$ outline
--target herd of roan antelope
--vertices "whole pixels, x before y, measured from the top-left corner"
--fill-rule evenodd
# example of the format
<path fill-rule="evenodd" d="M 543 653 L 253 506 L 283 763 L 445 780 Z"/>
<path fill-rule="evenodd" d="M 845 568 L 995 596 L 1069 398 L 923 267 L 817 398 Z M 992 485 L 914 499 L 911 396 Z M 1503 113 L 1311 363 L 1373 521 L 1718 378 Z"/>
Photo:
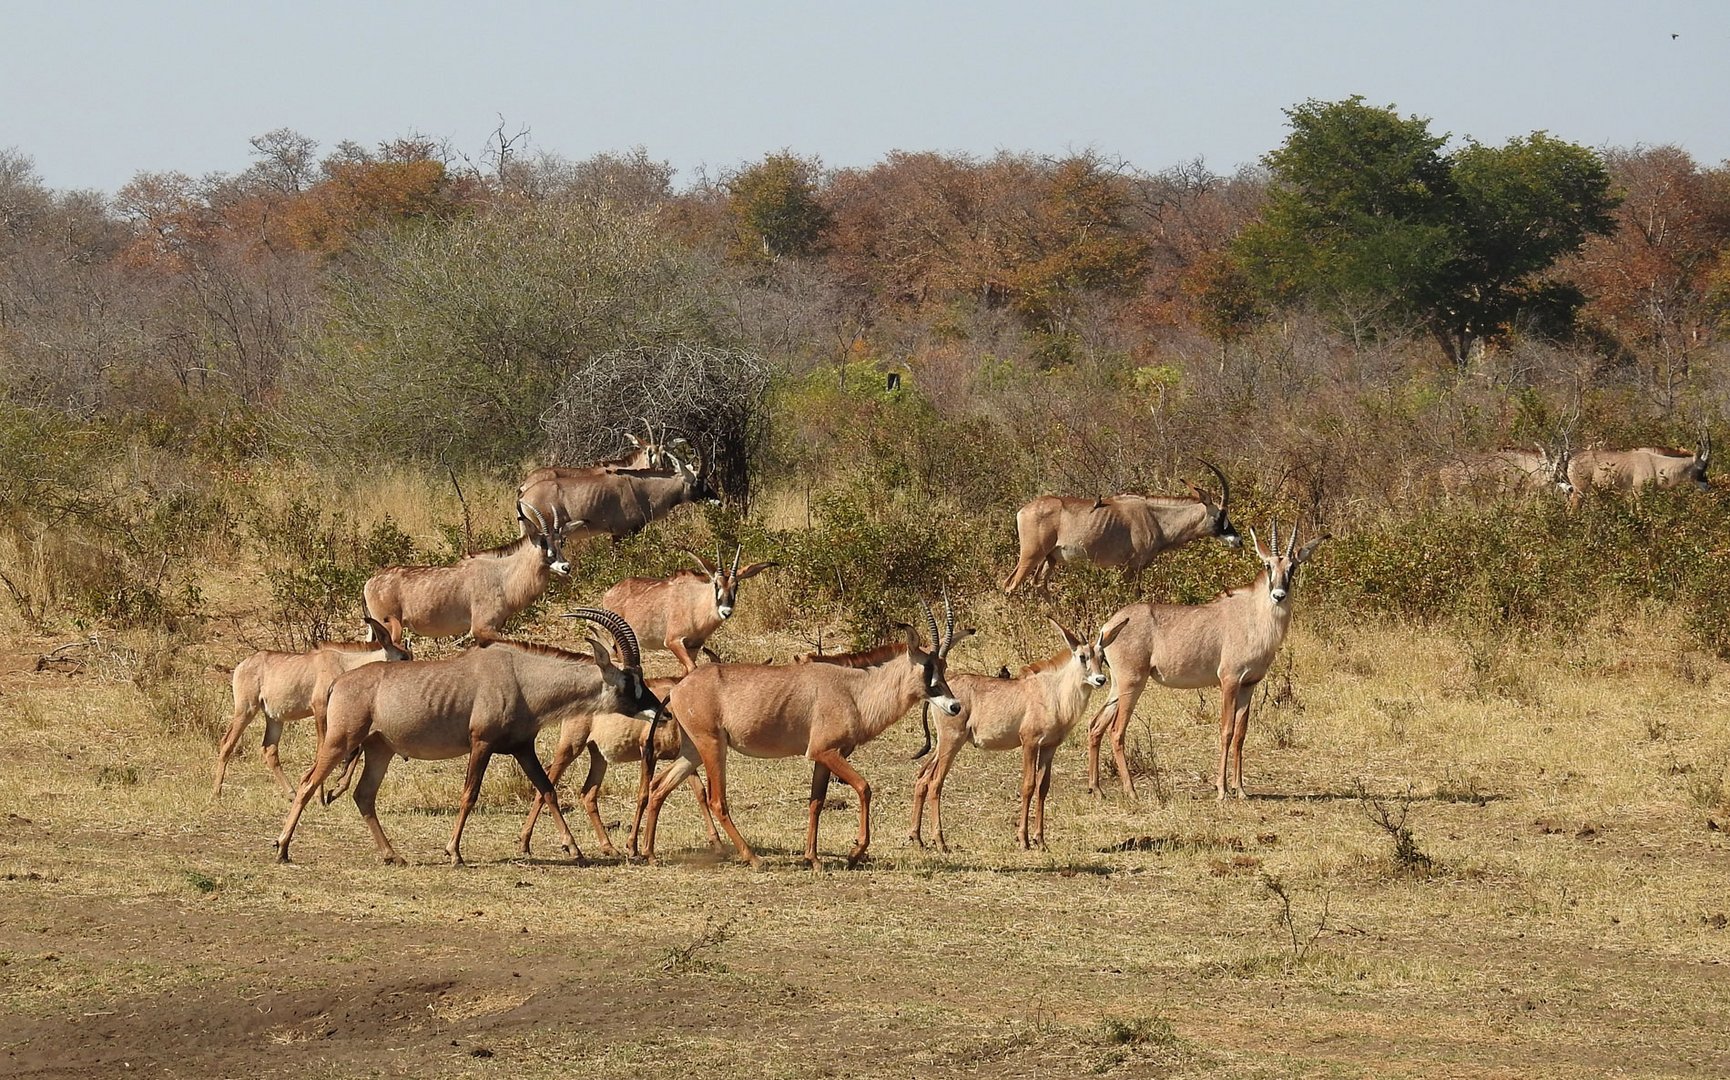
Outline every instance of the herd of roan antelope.
<path fill-rule="evenodd" d="M 630 535 L 682 505 L 714 498 L 708 462 L 690 437 L 661 432 L 619 459 L 584 467 L 532 471 L 518 492 L 519 539 L 448 566 L 387 566 L 366 582 L 363 597 L 369 640 L 323 644 L 305 653 L 259 652 L 233 670 L 234 712 L 219 749 L 214 794 L 220 795 L 227 762 L 253 715 L 265 714 L 264 759 L 293 799 L 275 849 L 284 862 L 299 818 L 315 794 L 327 803 L 349 788 L 385 862 L 401 862 L 375 815 L 376 794 L 393 758 L 469 758 L 447 856 L 459 865 L 461 835 L 493 754 L 513 756 L 538 792 L 518 840 L 525 854 L 539 813 L 550 812 L 565 852 L 582 859 L 561 809 L 554 783 L 582 751 L 591 758 L 581 800 L 604 853 L 616 855 L 596 803 L 608 764 L 639 764 L 638 797 L 626 851 L 654 862 L 656 822 L 666 797 L 689 782 L 714 846 L 717 821 L 745 861 L 761 864 L 730 817 L 725 789 L 728 750 L 763 758 L 807 757 L 813 764 L 804 859 L 816 867 L 819 817 L 830 781 L 837 777 L 857 792 L 860 822 L 848 865 L 862 861 L 869 847 L 872 788 L 848 758 L 922 701 L 938 714 L 936 751 L 916 774 L 909 839 L 923 845 L 926 807 L 936 847 L 947 852 L 941 817 L 943 785 L 963 745 L 1023 753 L 1017 840 L 1022 847 L 1044 846 L 1044 809 L 1055 752 L 1081 717 L 1092 690 L 1110 683 L 1109 697 L 1088 726 L 1089 787 L 1100 794 L 1100 749 L 1108 732 L 1117 775 L 1128 797 L 1136 794 L 1125 752 L 1126 727 L 1149 680 L 1170 688 L 1220 688 L 1217 794 L 1243 796 L 1242 751 L 1254 689 L 1267 673 L 1287 633 L 1296 574 L 1328 534 L 1299 545 L 1295 525 L 1282 543 L 1276 521 L 1265 543 L 1249 530 L 1261 568 L 1254 581 L 1203 604 L 1134 603 L 1116 612 L 1089 638 L 1051 619 L 1065 649 L 1012 675 L 949 674 L 946 663 L 959 635 L 947 596 L 943 621 L 923 602 L 923 627 L 901 624 L 904 640 L 845 655 L 801 655 L 788 664 L 698 663 L 695 655 L 732 614 L 741 582 L 776 564 L 691 555 L 700 569 L 619 582 L 594 606 L 566 614 L 607 629 L 613 648 L 591 636 L 587 653 L 500 637 L 500 628 L 570 569 L 564 546 L 576 537 Z M 1208 537 L 1239 548 L 1226 475 L 1204 461 L 1219 483 L 1218 499 L 1191 483 L 1189 496 L 1040 497 L 1016 514 L 1020 557 L 1003 586 L 1047 585 L 1059 562 L 1083 560 L 1136 575 L 1159 553 Z M 1505 450 L 1451 464 L 1439 476 L 1446 490 L 1544 491 L 1704 485 L 1711 444 L 1703 431 L 1694 454 L 1649 448 L 1581 453 Z M 295 789 L 275 755 L 284 722 L 311 716 L 316 723 L 317 756 Z M 412 661 L 404 631 L 430 637 L 469 635 L 472 646 L 444 659 Z M 643 647 L 671 652 L 685 670 L 679 677 L 644 680 Z M 544 770 L 534 747 L 540 729 L 561 724 L 553 768 Z"/>

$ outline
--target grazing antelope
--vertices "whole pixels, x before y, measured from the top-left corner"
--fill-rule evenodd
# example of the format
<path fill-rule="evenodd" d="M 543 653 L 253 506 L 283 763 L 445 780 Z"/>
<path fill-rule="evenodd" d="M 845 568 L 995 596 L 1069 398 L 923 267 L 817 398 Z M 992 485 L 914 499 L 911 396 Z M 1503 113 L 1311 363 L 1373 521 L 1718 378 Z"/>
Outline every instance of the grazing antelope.
<path fill-rule="evenodd" d="M 968 743 L 992 752 L 1020 748 L 1024 760 L 1016 838 L 1023 850 L 1035 845 L 1044 850 L 1044 811 L 1054 754 L 1079 719 L 1092 690 L 1106 684 L 1105 651 L 1126 624 L 1122 619 L 1106 624 L 1091 643 L 1052 618 L 1067 647 L 1063 651 L 1024 668 L 1018 677 L 951 674 L 948 681 L 963 710 L 954 716 L 940 717 L 937 753 L 918 773 L 913 798 L 909 839 L 923 848 L 922 823 L 925 806 L 929 802 L 936 847 L 948 851 L 942 828 L 941 799 L 944 783 L 960 750 Z"/>
<path fill-rule="evenodd" d="M 1251 538 L 1264 569 L 1249 586 L 1228 590 L 1211 602 L 1199 605 L 1137 603 L 1121 609 L 1111 621 L 1126 620 L 1114 643 L 1105 650 L 1113 684 L 1109 699 L 1091 723 L 1089 733 L 1089 789 L 1099 795 L 1099 748 L 1105 732 L 1111 730 L 1113 760 L 1127 796 L 1136 795 L 1125 752 L 1125 734 L 1139 698 L 1149 679 L 1174 689 L 1193 689 L 1218 685 L 1222 694 L 1217 792 L 1222 801 L 1226 794 L 1228 755 L 1234 764 L 1233 785 L 1239 798 L 1247 797 L 1242 778 L 1242 749 L 1254 688 L 1267 673 L 1286 634 L 1291 614 L 1290 598 L 1298 570 L 1329 535 L 1325 533 L 1293 552 L 1298 535 L 1295 525 L 1284 553 L 1279 550 L 1276 522 L 1271 533 L 1271 548 L 1264 549 L 1251 529 Z"/>
<path fill-rule="evenodd" d="M 325 698 L 331 682 L 341 673 L 375 662 L 409 660 L 413 655 L 391 642 L 385 629 L 369 619 L 370 642 L 325 642 L 305 652 L 258 651 L 240 662 L 232 673 L 234 705 L 231 721 L 219 747 L 212 798 L 221 796 L 227 764 L 252 718 L 263 711 L 266 721 L 262 750 L 263 758 L 284 791 L 291 796 L 295 790 L 279 763 L 278 745 L 286 722 L 313 716 L 318 733 L 322 736 Z"/>
<path fill-rule="evenodd" d="M 948 635 L 941 635 L 928 604 L 925 609 L 932 640 L 930 652 L 920 646 L 917 630 L 903 623 L 906 642 L 784 666 L 721 663 L 700 666 L 671 691 L 669 706 L 687 735 L 682 755 L 652 789 L 642 829 L 643 853 L 653 862 L 655 829 L 661 804 L 701 764 L 708 783 L 708 806 L 745 861 L 758 868 L 762 862 L 746 843 L 731 819 L 726 797 L 726 758 L 730 749 L 759 759 L 804 756 L 813 762 L 804 861 L 818 869 L 817 846 L 819 816 L 832 774 L 853 788 L 859 800 L 859 830 L 847 861 L 851 867 L 863 859 L 869 846 L 871 786 L 846 759 L 854 749 L 876 737 L 922 699 L 951 716 L 961 710 L 946 681 L 946 656 L 956 640 L 951 609 Z"/>
<path fill-rule="evenodd" d="M 708 474 L 709 458 L 699 450 L 695 466 L 683 461 L 676 453 L 666 451 L 667 470 L 631 469 L 580 473 L 569 477 L 542 478 L 524 487 L 520 502 L 570 537 L 605 535 L 618 539 L 632 535 L 684 504 L 717 498 Z"/>
<path fill-rule="evenodd" d="M 654 762 L 677 760 L 683 745 L 683 731 L 668 711 L 663 712 L 669 721 L 655 724 L 653 754 L 646 759 L 643 752 L 648 725 L 638 717 L 615 713 L 571 717 L 562 724 L 558 744 L 547 774 L 554 785 L 586 746 L 591 764 L 582 785 L 582 801 L 603 853 L 609 856 L 619 855 L 598 812 L 598 798 L 609 764 L 641 763 L 637 800 L 627 844 L 629 854 L 636 857 L 639 828 L 647 802 Z M 699 778 L 692 774 L 688 782 L 697 802 L 712 848 L 721 845 Z M 522 854 L 529 854 L 531 837 L 543 804 L 537 793 L 519 837 Z M 646 680 L 650 691 L 664 702 L 679 677 L 663 677 Z"/>
<path fill-rule="evenodd" d="M 384 624 L 392 641 L 401 646 L 405 627 L 429 638 L 469 633 L 478 643 L 496 639 L 504 623 L 534 602 L 545 590 L 553 574 L 567 575 L 571 567 L 564 553 L 564 530 L 549 528 L 537 508 L 519 501 L 518 511 L 525 533 L 511 543 L 473 554 L 450 566 L 390 566 L 369 577 L 362 590 L 366 615 Z"/>
<path fill-rule="evenodd" d="M 742 550 L 739 546 L 729 569 L 722 561 L 719 549 L 714 563 L 688 551 L 702 571 L 683 570 L 666 579 L 628 578 L 611 587 L 603 596 L 599 606 L 618 612 L 631 624 L 641 642 L 650 650 L 665 650 L 679 660 L 687 674 L 697 665 L 693 656 L 734 612 L 739 583 L 779 564 L 772 561 L 754 563 L 739 569 Z"/>
<path fill-rule="evenodd" d="M 1208 537 L 1217 537 L 1229 547 L 1239 547 L 1242 539 L 1228 518 L 1229 482 L 1213 464 L 1202 462 L 1220 481 L 1221 494 L 1217 506 L 1200 488 L 1188 483 L 1192 498 L 1119 494 L 1091 500 L 1066 496 L 1044 495 L 1023 505 L 1016 514 L 1019 555 L 1017 565 L 1003 584 L 1004 592 L 1012 593 L 1031 576 L 1040 588 L 1048 585 L 1058 563 L 1085 560 L 1104 567 L 1122 567 L 1126 578 L 1138 575 L 1160 552 Z"/>
<path fill-rule="evenodd" d="M 584 607 L 566 615 L 596 623 L 611 632 L 624 661 L 615 666 L 606 647 L 591 637 L 592 656 L 543 645 L 501 640 L 446 658 L 409 664 L 370 665 L 347 673 L 332 683 L 326 708 L 326 728 L 315 763 L 304 776 L 277 842 L 278 859 L 286 863 L 294 830 L 309 800 L 336 767 L 363 753 L 365 763 L 352 795 L 385 863 L 402 862 L 381 828 L 375 810 L 376 794 L 394 755 L 428 761 L 468 756 L 465 782 L 453 831 L 445 850 L 452 864 L 461 866 L 460 840 L 492 755 L 510 753 L 543 798 L 556 823 L 564 850 L 582 858 L 561 812 L 555 790 L 535 754 L 535 737 L 543 726 L 573 716 L 615 711 L 653 719 L 662 705 L 643 683 L 638 646 L 629 626 L 614 613 Z"/>
<path fill-rule="evenodd" d="M 1438 477 L 1445 493 L 1455 498 L 1477 493 L 1504 495 L 1532 494 L 1553 491 L 1572 496 L 1575 489 L 1568 476 L 1573 454 L 1565 445 L 1559 452 L 1539 445 L 1534 452 L 1509 447 L 1451 462 L 1439 471 Z"/>
<path fill-rule="evenodd" d="M 1632 492 L 1649 485 L 1662 489 L 1675 488 L 1691 483 L 1699 490 L 1711 490 L 1706 476 L 1711 450 L 1709 431 L 1702 424 L 1693 454 L 1671 449 L 1645 447 L 1628 450 L 1585 450 L 1574 456 L 1568 474 L 1577 496 L 1594 489 L 1622 492 Z"/>

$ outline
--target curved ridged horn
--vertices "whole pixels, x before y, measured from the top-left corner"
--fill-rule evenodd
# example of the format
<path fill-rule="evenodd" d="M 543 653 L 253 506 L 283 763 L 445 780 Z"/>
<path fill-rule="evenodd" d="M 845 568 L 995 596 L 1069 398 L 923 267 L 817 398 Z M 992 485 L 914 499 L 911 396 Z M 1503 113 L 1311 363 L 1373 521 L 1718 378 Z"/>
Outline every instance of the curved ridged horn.
<path fill-rule="evenodd" d="M 955 613 L 946 584 L 943 589 L 943 599 L 945 611 L 946 628 L 942 646 L 938 655 L 946 657 L 955 640 Z"/>
<path fill-rule="evenodd" d="M 1195 458 L 1217 477 L 1221 487 L 1220 509 L 1225 510 L 1229 504 L 1229 483 L 1222 471 L 1206 459 Z"/>
<path fill-rule="evenodd" d="M 527 520 L 524 510 L 533 515 L 536 524 L 540 531 L 541 535 L 550 538 L 550 533 L 545 520 L 537 508 L 518 500 L 519 519 Z"/>
<path fill-rule="evenodd" d="M 927 622 L 931 638 L 931 651 L 936 652 L 940 650 L 942 643 L 942 638 L 939 630 L 939 626 L 932 607 L 928 602 L 921 598 L 921 603 Z"/>
<path fill-rule="evenodd" d="M 742 545 L 736 545 L 735 557 L 732 563 L 731 575 L 736 578 L 739 568 L 739 564 L 742 554 Z"/>
<path fill-rule="evenodd" d="M 1280 552 L 1280 546 L 1278 540 L 1278 526 L 1277 517 L 1270 520 L 1270 542 L 1269 549 L 1270 553 L 1277 556 Z"/>
<path fill-rule="evenodd" d="M 632 627 L 618 613 L 602 608 L 584 607 L 565 613 L 562 617 L 583 619 L 594 623 L 604 628 L 612 635 L 619 646 L 624 666 L 637 668 L 641 667 L 641 652 L 638 640 Z"/>
<path fill-rule="evenodd" d="M 1295 547 L 1298 536 L 1298 522 L 1294 520 L 1285 553 L 1285 557 L 1289 560 Z"/>

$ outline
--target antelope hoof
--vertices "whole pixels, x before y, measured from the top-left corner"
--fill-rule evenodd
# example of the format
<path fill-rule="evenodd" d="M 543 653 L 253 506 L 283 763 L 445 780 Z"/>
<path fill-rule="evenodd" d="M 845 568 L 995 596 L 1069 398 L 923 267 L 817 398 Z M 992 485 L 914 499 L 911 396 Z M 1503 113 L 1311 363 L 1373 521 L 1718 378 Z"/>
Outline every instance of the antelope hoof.
<path fill-rule="evenodd" d="M 803 861 L 807 864 L 808 868 L 814 872 L 820 872 L 823 868 L 823 862 L 819 857 L 813 856 L 807 856 Z"/>
<path fill-rule="evenodd" d="M 847 856 L 847 865 L 850 870 L 856 868 L 868 858 L 865 847 L 857 847 Z"/>
<path fill-rule="evenodd" d="M 449 857 L 449 863 L 452 868 L 462 868 L 467 866 L 459 852 L 446 850 Z"/>
<path fill-rule="evenodd" d="M 946 855 L 950 853 L 950 849 L 945 840 L 940 835 L 937 839 L 936 846 L 939 852 Z"/>
<path fill-rule="evenodd" d="M 621 857 L 619 852 L 612 844 L 608 843 L 601 846 L 599 850 L 605 856 L 611 858 L 617 858 Z"/>
<path fill-rule="evenodd" d="M 761 857 L 751 853 L 745 860 L 752 870 L 761 871 L 765 870 L 765 865 Z"/>
<path fill-rule="evenodd" d="M 289 851 L 288 844 L 279 839 L 273 842 L 277 862 L 285 864 L 289 862 Z"/>
<path fill-rule="evenodd" d="M 392 851 L 381 856 L 381 861 L 384 865 L 393 866 L 406 866 L 407 862 L 396 853 Z"/>

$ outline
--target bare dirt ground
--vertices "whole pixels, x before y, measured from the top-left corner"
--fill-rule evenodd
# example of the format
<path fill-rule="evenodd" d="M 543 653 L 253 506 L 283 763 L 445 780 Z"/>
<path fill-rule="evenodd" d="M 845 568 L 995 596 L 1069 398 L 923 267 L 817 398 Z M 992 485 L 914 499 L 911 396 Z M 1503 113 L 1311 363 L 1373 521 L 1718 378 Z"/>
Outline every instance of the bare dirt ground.
<path fill-rule="evenodd" d="M 1502 656 L 1491 675 L 1440 635 L 1377 626 L 1294 640 L 1293 694 L 1253 721 L 1246 766 L 1260 798 L 1217 806 L 1211 795 L 1212 703 L 1193 694 L 1149 694 L 1138 727 L 1149 798 L 1089 800 L 1076 741 L 1060 753 L 1045 854 L 1013 850 L 1013 759 L 967 750 L 950 781 L 945 817 L 955 854 L 924 852 L 903 843 L 918 723 L 906 722 L 854 757 L 878 791 L 872 861 L 861 871 L 799 869 L 806 770 L 799 762 L 734 763 L 734 816 L 771 862 L 761 874 L 707 854 L 687 797 L 667 804 L 663 867 L 568 861 L 542 832 L 536 857 L 511 858 L 523 785 L 500 766 L 465 840 L 466 870 L 440 864 L 461 765 L 397 763 L 380 798 L 383 821 L 412 867 L 380 868 L 351 803 L 310 811 L 287 867 L 270 850 L 285 803 L 258 760 L 253 730 L 220 804 L 209 800 L 213 721 L 176 726 L 176 701 L 221 700 L 221 673 L 193 676 L 195 695 L 168 698 L 93 662 L 34 670 L 51 640 L 18 641 L 0 662 L 0 1076 L 68 1077 L 637 1076 L 656 1068 L 776 1077 L 1005 1075 L 1437 1077 L 1730 1076 L 1730 920 L 1723 798 L 1730 668 L 1706 658 L 1638 664 L 1638 630 Z M 1400 811 L 1428 865 L 1400 866 L 1390 834 L 1372 821 L 1359 787 Z M 822 842 L 837 866 L 857 813 L 850 793 L 836 789 Z M 291 773 L 309 758 L 309 734 L 296 730 L 283 747 Z M 625 806 L 615 784 L 605 807 L 615 819 Z"/>

